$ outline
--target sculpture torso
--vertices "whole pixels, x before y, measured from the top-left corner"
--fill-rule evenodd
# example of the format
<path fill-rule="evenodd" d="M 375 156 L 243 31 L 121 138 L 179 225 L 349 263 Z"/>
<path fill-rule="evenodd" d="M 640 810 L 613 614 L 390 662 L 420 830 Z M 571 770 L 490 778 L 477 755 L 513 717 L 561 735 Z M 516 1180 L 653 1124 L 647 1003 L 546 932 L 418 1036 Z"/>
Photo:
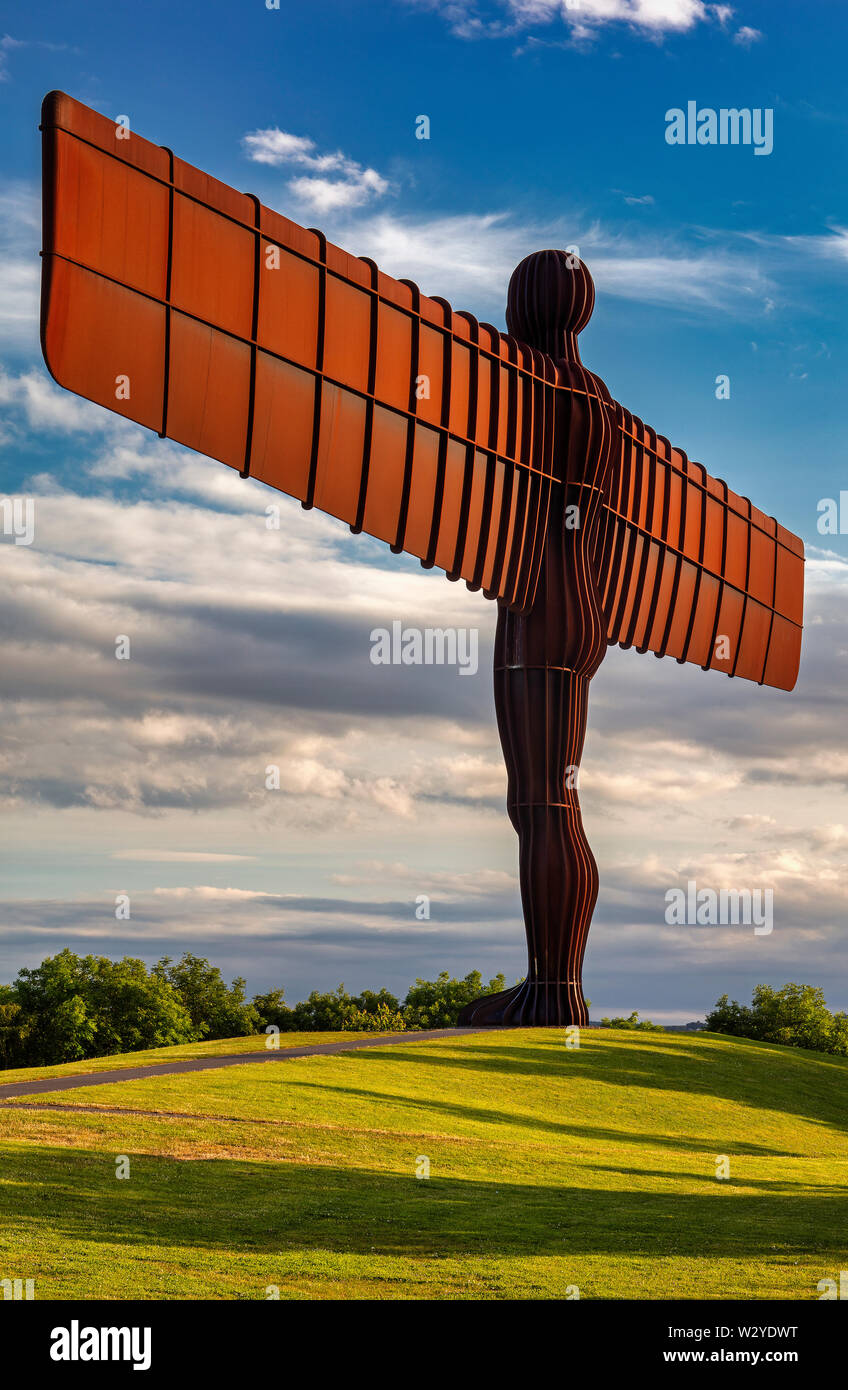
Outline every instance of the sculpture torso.
<path fill-rule="evenodd" d="M 522 616 L 504 610 L 500 627 L 506 647 L 502 656 L 508 665 L 516 662 L 567 667 L 588 677 L 595 673 L 606 651 L 606 638 L 593 555 L 605 485 L 616 432 L 615 406 L 604 383 L 578 363 L 563 361 L 556 363 L 560 382 L 568 382 L 566 389 L 558 391 L 553 456 L 560 481 L 552 487 L 544 556 L 531 612 Z"/>

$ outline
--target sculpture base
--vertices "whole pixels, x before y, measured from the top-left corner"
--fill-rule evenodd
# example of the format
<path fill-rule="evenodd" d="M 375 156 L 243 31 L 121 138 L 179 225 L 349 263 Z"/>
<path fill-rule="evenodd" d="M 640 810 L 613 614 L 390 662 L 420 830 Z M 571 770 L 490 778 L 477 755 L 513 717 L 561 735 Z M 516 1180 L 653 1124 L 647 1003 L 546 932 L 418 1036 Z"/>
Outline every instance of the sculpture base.
<path fill-rule="evenodd" d="M 512 988 L 493 995 L 482 996 L 464 1007 L 458 1018 L 458 1026 L 551 1027 L 588 1024 L 588 1012 L 580 981 L 543 981 L 527 980 Z"/>

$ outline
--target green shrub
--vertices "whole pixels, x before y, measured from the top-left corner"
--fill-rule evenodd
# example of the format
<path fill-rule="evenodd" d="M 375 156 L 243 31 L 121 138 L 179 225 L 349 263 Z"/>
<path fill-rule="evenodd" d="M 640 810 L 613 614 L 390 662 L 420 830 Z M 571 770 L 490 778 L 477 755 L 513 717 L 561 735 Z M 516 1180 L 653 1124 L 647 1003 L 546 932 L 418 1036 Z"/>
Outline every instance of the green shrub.
<path fill-rule="evenodd" d="M 282 989 L 255 997 L 253 1002 L 262 1028 L 272 1025 L 283 1031 L 394 1031 L 435 1029 L 454 1026 L 464 1005 L 484 994 L 497 993 L 505 988 L 504 975 L 496 976 L 485 986 L 479 971 L 473 971 L 463 979 L 454 979 L 445 971 L 432 981 L 416 980 L 402 1004 L 386 989 L 349 995 L 342 984 L 332 992 L 313 991 L 307 999 L 290 1007 L 285 1003 Z"/>
<path fill-rule="evenodd" d="M 361 1009 L 357 1007 L 346 1017 L 342 1027 L 343 1031 L 360 1031 L 393 1033 L 404 1031 L 406 1026 L 403 1014 L 395 1008 L 394 1012 L 388 1004 L 381 1002 L 372 1009 Z"/>
<path fill-rule="evenodd" d="M 456 1026 L 460 1011 L 466 1005 L 482 995 L 498 993 L 505 989 L 505 977 L 501 974 L 491 979 L 485 987 L 480 972 L 474 970 L 461 980 L 452 977 L 446 971 L 440 973 L 435 981 L 425 981 L 418 978 L 408 992 L 402 1007 L 407 1030 L 426 1030 Z"/>
<path fill-rule="evenodd" d="M 273 996 L 280 997 L 270 1004 L 271 996 L 259 996 L 255 1001 L 264 1025 L 273 1023 L 283 1031 L 400 1031 L 403 1027 L 397 998 L 384 988 L 377 992 L 365 991 L 359 996 L 348 995 L 343 984 L 334 991 L 328 992 L 312 991 L 307 999 L 290 1008 L 284 1004 L 281 991 L 272 991 Z"/>
<path fill-rule="evenodd" d="M 666 1031 L 663 1027 L 648 1020 L 640 1020 L 638 1012 L 634 1011 L 628 1018 L 603 1018 L 599 1026 L 632 1031 L 636 1030 L 647 1031 Z"/>

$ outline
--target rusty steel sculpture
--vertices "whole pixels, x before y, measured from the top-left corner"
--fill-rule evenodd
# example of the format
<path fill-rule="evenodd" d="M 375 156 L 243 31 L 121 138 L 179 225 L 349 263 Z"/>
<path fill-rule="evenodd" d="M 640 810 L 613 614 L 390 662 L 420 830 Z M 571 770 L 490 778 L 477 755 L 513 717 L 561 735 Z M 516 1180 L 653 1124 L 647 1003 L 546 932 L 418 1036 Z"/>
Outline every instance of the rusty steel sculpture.
<path fill-rule="evenodd" d="M 520 881 L 529 955 L 526 981 L 465 1008 L 462 1023 L 544 1025 L 587 1022 L 580 972 L 598 887 L 597 867 L 583 830 L 576 781 L 586 731 L 589 684 L 611 642 L 787 690 L 794 686 L 800 658 L 804 556 L 802 542 L 613 400 L 603 382 L 581 364 L 576 338 L 594 309 L 593 279 L 580 259 L 552 249 L 526 257 L 513 274 L 508 291 L 507 335 L 327 241 L 62 94 L 51 93 L 43 105 L 44 183 L 42 349 L 58 384 L 342 520 L 499 601 L 494 687 L 498 725 L 508 772 L 508 811 L 519 838 Z"/>

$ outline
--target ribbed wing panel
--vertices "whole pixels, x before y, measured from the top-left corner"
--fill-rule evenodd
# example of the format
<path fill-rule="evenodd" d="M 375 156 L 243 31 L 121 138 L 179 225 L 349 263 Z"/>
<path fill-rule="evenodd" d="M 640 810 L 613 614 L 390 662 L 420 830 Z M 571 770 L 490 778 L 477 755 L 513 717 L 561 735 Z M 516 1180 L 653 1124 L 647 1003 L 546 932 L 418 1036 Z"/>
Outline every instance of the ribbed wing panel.
<path fill-rule="evenodd" d="M 550 359 L 397 280 L 209 176 L 61 93 L 51 93 L 43 106 L 44 192 L 42 347 L 50 371 L 61 386 L 314 506 L 520 610 L 532 601 L 541 559 L 552 477 L 554 366 Z"/>
<path fill-rule="evenodd" d="M 62 94 L 52 92 L 43 106 L 44 166 L 42 345 L 48 367 L 60 385 L 322 510 L 517 609 L 527 609 L 535 594 L 554 475 L 554 396 L 568 386 L 550 357 L 527 347 L 332 245 L 316 230 L 306 230 Z M 803 599 L 803 544 L 619 406 L 620 447 L 612 468 L 595 555 L 609 640 L 790 690 L 798 673 Z"/>
<path fill-rule="evenodd" d="M 801 541 L 720 481 L 619 405 L 619 445 L 609 477 L 605 514 L 599 533 L 596 560 L 609 642 L 677 659 L 790 691 L 798 674 L 802 630 L 804 549 Z"/>

